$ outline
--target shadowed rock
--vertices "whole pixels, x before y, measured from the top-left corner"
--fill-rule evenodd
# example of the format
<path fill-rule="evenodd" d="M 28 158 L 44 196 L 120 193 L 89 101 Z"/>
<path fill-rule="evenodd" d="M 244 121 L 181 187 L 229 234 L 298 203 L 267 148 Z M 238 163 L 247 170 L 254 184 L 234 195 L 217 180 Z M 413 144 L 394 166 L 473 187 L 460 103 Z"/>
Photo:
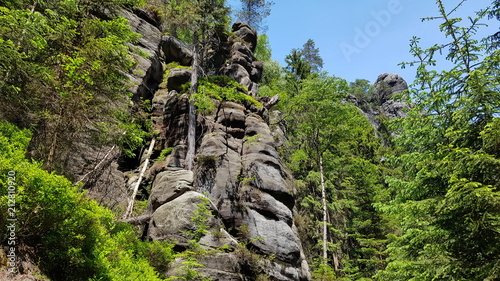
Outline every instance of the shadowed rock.
<path fill-rule="evenodd" d="M 160 49 L 162 53 L 162 57 L 164 58 L 165 63 L 177 62 L 184 66 L 190 66 L 192 61 L 193 55 L 193 47 L 181 40 L 169 35 L 164 35 L 160 43 Z"/>

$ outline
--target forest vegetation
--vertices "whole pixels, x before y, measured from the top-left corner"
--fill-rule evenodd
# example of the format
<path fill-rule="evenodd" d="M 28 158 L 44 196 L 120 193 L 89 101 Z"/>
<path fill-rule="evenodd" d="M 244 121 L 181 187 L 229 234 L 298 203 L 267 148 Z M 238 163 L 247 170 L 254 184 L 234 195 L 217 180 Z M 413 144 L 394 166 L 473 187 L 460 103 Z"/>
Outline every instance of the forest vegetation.
<path fill-rule="evenodd" d="M 273 2 L 262 0 L 242 0 L 242 9 L 235 14 L 261 32 L 254 55 L 265 65 L 258 96 L 278 96 L 279 125 L 286 131 L 286 140 L 279 152 L 293 176 L 297 192 L 294 219 L 314 280 L 500 280 L 500 32 L 477 39 L 477 34 L 486 18 L 500 20 L 500 0 L 486 1 L 466 19 L 455 18 L 456 6 L 449 6 L 446 0 L 435 1 L 439 17 L 425 19 L 439 22 L 445 43 L 424 48 L 415 36 L 411 41 L 409 51 L 415 59 L 400 66 L 416 68 L 416 79 L 407 91 L 392 97 L 409 105 L 405 118 L 382 121 L 387 132 L 378 132 L 358 107 L 347 100 L 351 95 L 376 109 L 375 92 L 367 80 L 347 81 L 323 71 L 323 61 L 313 39 L 292 50 L 285 60 L 285 66 L 274 60 L 263 20 L 271 11 Z M 9 225 L 9 186 L 16 186 L 16 241 L 21 259 L 34 261 L 40 269 L 41 278 L 52 280 L 201 280 L 198 258 L 212 254 L 199 245 L 200 235 L 207 231 L 205 223 L 212 214 L 201 204 L 192 220 L 197 226 L 187 247 L 181 252 L 168 242 L 148 241 L 132 225 L 118 220 L 124 214 L 100 205 L 86 194 L 83 183 L 67 172 L 69 154 L 79 148 L 74 140 L 83 138 L 92 147 L 118 147 L 125 159 L 134 159 L 139 150 L 155 135 L 150 119 L 151 100 L 134 100 L 126 76 L 136 68 L 135 56 L 143 55 L 133 45 L 139 37 L 120 14 L 120 9 L 145 9 L 162 20 L 163 32 L 177 37 L 195 46 L 191 69 L 204 69 L 199 78 L 196 70 L 187 86 L 190 95 L 186 161 L 189 168 L 194 161 L 196 117 L 213 108 L 213 98 L 260 105 L 256 99 L 240 94 L 239 84 L 226 77 L 207 77 L 206 49 L 215 33 L 230 34 L 230 11 L 225 0 L 172 0 L 167 2 L 152 0 L 49 1 L 3 0 L 0 6 L 0 204 L 0 225 Z M 178 276 L 165 276 L 168 266 L 181 256 L 185 259 Z M 451 62 L 451 68 L 437 71 L 438 57 Z M 3 246 L 10 246 L 8 232 L 1 231 L 0 238 Z"/>

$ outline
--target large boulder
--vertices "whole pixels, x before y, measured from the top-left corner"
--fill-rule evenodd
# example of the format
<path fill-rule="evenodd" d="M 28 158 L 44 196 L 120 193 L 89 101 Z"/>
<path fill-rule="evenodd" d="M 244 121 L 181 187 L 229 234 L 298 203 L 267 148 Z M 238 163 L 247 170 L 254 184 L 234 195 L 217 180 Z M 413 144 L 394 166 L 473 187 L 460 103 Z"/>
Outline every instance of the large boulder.
<path fill-rule="evenodd" d="M 150 203 L 154 211 L 162 205 L 173 200 L 181 195 L 186 192 L 192 190 L 193 176 L 193 171 L 178 169 L 180 170 L 167 170 L 162 172 L 157 175 L 153 183 L 150 198 Z"/>
<path fill-rule="evenodd" d="M 205 197 L 204 195 L 193 191 L 188 191 L 175 199 L 162 205 L 154 212 L 150 221 L 148 233 L 151 238 L 155 240 L 164 240 L 166 239 L 174 241 L 180 245 L 187 245 L 189 240 L 193 238 L 193 232 L 198 228 L 192 218 L 194 216 L 199 204 L 206 204 Z M 221 225 L 215 217 L 209 217 L 207 224 L 208 228 L 213 228 L 220 229 Z M 210 202 L 207 206 L 212 211 L 216 209 Z"/>
<path fill-rule="evenodd" d="M 185 68 L 174 68 L 169 71 L 169 74 L 167 78 L 167 88 L 170 90 L 175 90 L 179 92 L 183 91 L 183 85 L 187 83 L 191 80 L 192 70 Z"/>
<path fill-rule="evenodd" d="M 172 36 L 168 35 L 164 35 L 161 40 L 160 44 L 160 48 L 162 53 L 162 57 L 167 64 L 171 62 L 177 62 L 184 66 L 190 66 L 193 58 L 193 47 L 181 40 Z"/>
<path fill-rule="evenodd" d="M 398 94 L 409 88 L 405 80 L 397 74 L 391 74 L 385 73 L 380 75 L 379 75 L 374 85 L 373 92 L 374 101 L 377 105 L 381 105 L 388 101 L 393 95 Z"/>
<path fill-rule="evenodd" d="M 257 248 L 258 250 L 267 255 L 275 255 L 277 259 L 291 264 L 295 264 L 299 261 L 301 249 L 300 242 L 296 233 L 294 233 L 291 227 L 283 221 L 268 217 L 252 209 L 248 209 L 245 221 L 247 224 L 250 237 L 252 237 L 251 244 Z"/>

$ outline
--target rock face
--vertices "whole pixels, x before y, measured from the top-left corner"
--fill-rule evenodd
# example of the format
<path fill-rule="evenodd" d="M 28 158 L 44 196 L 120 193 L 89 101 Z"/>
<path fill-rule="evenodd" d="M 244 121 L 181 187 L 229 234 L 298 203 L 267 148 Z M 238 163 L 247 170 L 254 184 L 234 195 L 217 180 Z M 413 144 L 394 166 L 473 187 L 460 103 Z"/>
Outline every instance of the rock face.
<path fill-rule="evenodd" d="M 200 261 L 206 266 L 199 272 L 213 280 L 254 280 L 259 273 L 277 280 L 310 280 L 311 276 L 293 220 L 293 210 L 295 202 L 295 192 L 290 174 L 279 158 L 275 141 L 267 122 L 268 113 L 266 108 L 259 109 L 227 101 L 217 103 L 215 112 L 198 117 L 195 165 L 193 171 L 185 170 L 184 163 L 186 148 L 188 96 L 170 80 L 176 71 L 171 70 L 165 88 L 157 91 L 152 99 L 154 127 L 160 132 L 160 145 L 157 150 L 172 147 L 171 152 L 159 166 L 149 170 L 156 170 L 149 173 L 152 183 L 148 210 L 153 214 L 147 228 L 147 236 L 159 240 L 167 239 L 175 241 L 178 247 L 186 247 L 190 238 L 188 233 L 196 228 L 191 218 L 200 203 L 205 202 L 203 197 L 210 201 L 209 208 L 214 216 L 210 220 L 208 233 L 199 241 L 205 248 L 214 248 L 229 244 L 230 251 Z M 262 64 L 255 59 L 252 52 L 256 45 L 256 33 L 247 24 L 237 23 L 233 27 L 237 36 L 225 44 L 228 63 L 221 68 L 220 73 L 230 76 L 249 89 L 249 95 L 257 94 L 259 80 L 262 72 Z M 165 62 L 174 61 L 184 65 L 188 60 L 181 49 L 171 45 L 185 46 L 176 39 L 163 37 L 161 44 Z M 274 256 L 272 260 L 265 257 Z"/>
<path fill-rule="evenodd" d="M 143 227 L 144 235 L 152 239 L 176 241 L 176 249 L 183 249 L 187 247 L 197 224 L 191 219 L 201 204 L 205 204 L 212 216 L 208 220 L 208 230 L 198 243 L 206 249 L 216 249 L 225 245 L 229 249 L 199 260 L 206 266 L 198 271 L 211 280 L 255 280 L 258 275 L 268 276 L 273 280 L 312 280 L 293 219 L 295 193 L 290 175 L 277 153 L 277 145 L 268 124 L 269 115 L 268 108 L 277 102 L 277 97 L 260 99 L 269 105 L 263 108 L 226 101 L 216 101 L 216 111 L 197 117 L 195 168 L 191 171 L 185 169 L 186 142 L 189 96 L 183 92 L 182 85 L 190 80 L 192 70 L 185 68 L 170 69 L 168 76 L 164 77 L 165 64 L 176 62 L 183 66 L 190 66 L 193 55 L 193 47 L 178 39 L 170 36 L 163 36 L 150 20 L 144 19 L 145 13 L 133 13 L 123 10 L 122 15 L 128 19 L 133 30 L 143 35 L 136 47 L 148 54 L 148 58 L 137 56 L 138 68 L 129 78 L 135 83 L 130 89 L 136 101 L 150 101 L 152 105 L 151 116 L 154 129 L 158 132 L 154 149 L 141 186 L 141 192 L 149 204 L 144 213 L 146 218 L 151 217 Z M 211 75 L 227 75 L 248 89 L 248 95 L 256 96 L 264 65 L 252 55 L 257 43 L 257 33 L 246 24 L 239 22 L 233 26 L 234 36 L 222 38 L 218 46 L 209 46 L 208 50 L 214 50 L 212 57 L 207 56 Z M 135 185 L 139 178 L 140 165 L 145 162 L 144 157 L 134 163 L 118 163 L 115 155 L 102 165 L 109 169 L 110 178 L 98 177 L 92 184 L 95 197 L 123 207 L 130 193 L 130 187 Z M 84 175 L 97 161 L 91 159 L 99 159 L 110 149 L 104 147 L 102 151 L 89 152 L 88 161 L 91 165 L 76 175 Z M 175 264 L 169 273 L 175 273 Z"/>
<path fill-rule="evenodd" d="M 145 57 L 138 54 L 133 54 L 138 65 L 133 74 L 129 76 L 132 87 L 128 90 L 134 94 L 134 100 L 147 99 L 151 99 L 159 84 L 162 80 L 163 69 L 160 58 L 159 47 L 161 39 L 161 31 L 155 26 L 150 23 L 145 13 L 138 10 L 134 13 L 133 13 L 124 9 L 120 11 L 121 16 L 127 19 L 133 31 L 142 35 L 138 40 L 138 44 L 134 45 L 141 51 L 148 55 Z"/>
<path fill-rule="evenodd" d="M 391 74 L 386 73 L 379 75 L 374 85 L 374 96 L 376 96 L 380 106 L 388 101 L 393 95 L 401 93 L 409 87 L 406 82 L 403 78 L 396 74 Z"/>
<path fill-rule="evenodd" d="M 359 101 L 353 96 L 348 97 L 349 101 L 356 105 L 370 121 L 376 130 L 380 132 L 383 120 L 392 119 L 406 116 L 406 111 L 410 107 L 404 102 L 391 99 L 394 95 L 399 94 L 409 88 L 405 80 L 397 74 L 389 74 L 385 73 L 380 75 L 379 75 L 373 87 L 372 97 L 370 101 Z"/>
<path fill-rule="evenodd" d="M 177 62 L 181 65 L 186 66 L 190 66 L 193 56 L 193 47 L 181 40 L 169 35 L 166 35 L 162 37 L 160 44 L 160 49 L 162 53 L 162 57 L 165 63 Z"/>
<path fill-rule="evenodd" d="M 233 31 L 237 39 L 233 39 L 230 48 L 228 62 L 221 70 L 221 74 L 234 78 L 240 84 L 248 89 L 251 96 L 256 96 L 258 89 L 258 83 L 261 79 L 263 68 L 262 62 L 257 61 L 253 55 L 257 42 L 257 33 L 247 23 L 238 22 L 233 25 Z"/>

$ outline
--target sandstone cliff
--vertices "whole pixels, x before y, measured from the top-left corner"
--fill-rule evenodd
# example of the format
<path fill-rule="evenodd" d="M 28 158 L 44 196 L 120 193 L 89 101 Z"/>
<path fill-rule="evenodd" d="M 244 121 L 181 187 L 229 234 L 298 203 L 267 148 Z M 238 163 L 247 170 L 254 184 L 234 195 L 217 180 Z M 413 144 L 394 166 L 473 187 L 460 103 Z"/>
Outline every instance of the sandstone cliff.
<path fill-rule="evenodd" d="M 265 107 L 259 108 L 254 105 L 224 101 L 216 103 L 216 110 L 207 114 L 199 114 L 197 120 L 197 136 L 195 164 L 193 171 L 186 170 L 184 164 L 186 145 L 188 105 L 188 95 L 182 91 L 182 85 L 190 80 L 191 69 L 184 67 L 169 69 L 165 77 L 166 63 L 175 62 L 181 66 L 190 66 L 192 49 L 188 44 L 170 36 L 161 36 L 158 30 L 146 20 L 132 13 L 124 12 L 134 29 L 144 35 L 137 46 L 150 55 L 147 59 L 140 58 L 138 69 L 131 78 L 137 84 L 131 89 L 136 100 L 152 100 L 152 122 L 159 133 L 152 157 L 153 164 L 147 167 L 144 183 L 151 183 L 150 190 L 142 185 L 148 195 L 148 206 L 144 228 L 145 235 L 155 240 L 169 239 L 176 242 L 178 249 L 185 247 L 190 235 L 185 232 L 195 227 L 191 219 L 198 205 L 208 198 L 210 203 L 208 207 L 215 216 L 209 220 L 209 232 L 199 241 L 204 247 L 213 249 L 228 244 L 231 250 L 200 260 L 206 267 L 200 270 L 202 274 L 214 280 L 254 280 L 257 275 L 262 274 L 274 280 L 310 280 L 309 266 L 306 261 L 293 219 L 295 195 L 291 177 L 278 155 L 275 139 L 268 125 L 268 111 Z M 233 25 L 233 37 L 227 37 L 217 46 L 211 46 L 213 56 L 209 58 L 212 74 L 229 76 L 246 88 L 249 96 L 256 96 L 263 66 L 252 54 L 256 46 L 257 35 L 247 24 L 239 22 Z M 127 190 L 138 181 L 139 169 L 124 171 L 128 178 Z M 165 159 L 159 159 L 160 152 L 166 149 L 170 152 Z M 253 258 L 242 252 L 242 246 Z M 124 198 L 122 193 L 114 198 Z M 261 99 L 264 103 L 270 99 Z"/>

